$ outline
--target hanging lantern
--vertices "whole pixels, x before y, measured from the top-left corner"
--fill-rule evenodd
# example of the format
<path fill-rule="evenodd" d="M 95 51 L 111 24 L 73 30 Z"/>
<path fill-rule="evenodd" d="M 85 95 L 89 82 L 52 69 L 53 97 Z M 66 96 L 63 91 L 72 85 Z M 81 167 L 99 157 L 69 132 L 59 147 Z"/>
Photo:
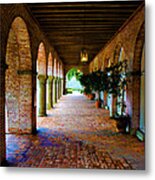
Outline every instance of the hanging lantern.
<path fill-rule="evenodd" d="M 82 49 L 80 54 L 81 62 L 87 62 L 88 60 L 88 54 L 86 50 L 87 49 Z"/>

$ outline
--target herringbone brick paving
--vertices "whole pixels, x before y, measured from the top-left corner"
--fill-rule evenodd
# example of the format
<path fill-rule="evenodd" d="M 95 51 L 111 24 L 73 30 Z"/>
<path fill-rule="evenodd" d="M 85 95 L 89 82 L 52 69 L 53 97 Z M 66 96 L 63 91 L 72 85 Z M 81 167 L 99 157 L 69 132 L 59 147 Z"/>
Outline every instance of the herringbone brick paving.
<path fill-rule="evenodd" d="M 118 132 L 115 121 L 109 118 L 109 111 L 102 109 L 95 109 L 94 102 L 87 99 L 81 95 L 68 95 L 62 97 L 60 101 L 55 106 L 55 108 L 48 111 L 48 117 L 38 118 L 38 131 L 37 135 L 7 135 L 7 159 L 10 166 L 25 167 L 57 168 L 86 168 L 109 169 L 145 169 L 144 156 L 144 142 L 139 142 L 136 138 L 126 134 L 122 134 Z"/>

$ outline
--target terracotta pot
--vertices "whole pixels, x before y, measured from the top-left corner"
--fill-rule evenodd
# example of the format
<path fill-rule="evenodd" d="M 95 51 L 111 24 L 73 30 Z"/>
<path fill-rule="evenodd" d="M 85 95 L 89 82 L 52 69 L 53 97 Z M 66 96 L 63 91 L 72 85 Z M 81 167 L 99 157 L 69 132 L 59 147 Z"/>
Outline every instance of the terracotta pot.
<path fill-rule="evenodd" d="M 89 98 L 90 100 L 94 100 L 95 96 L 95 94 L 89 94 Z"/>
<path fill-rule="evenodd" d="M 89 100 L 89 98 L 90 94 L 88 94 L 86 95 Z"/>
<path fill-rule="evenodd" d="M 96 108 L 100 108 L 101 106 L 101 101 L 97 100 L 95 103 Z"/>

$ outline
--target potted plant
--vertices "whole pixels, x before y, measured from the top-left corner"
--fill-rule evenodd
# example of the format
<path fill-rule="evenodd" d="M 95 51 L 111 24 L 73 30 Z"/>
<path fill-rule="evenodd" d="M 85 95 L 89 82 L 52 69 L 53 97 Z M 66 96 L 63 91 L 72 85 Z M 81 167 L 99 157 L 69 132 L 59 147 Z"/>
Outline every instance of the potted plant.
<path fill-rule="evenodd" d="M 125 133 L 129 133 L 131 119 L 129 115 L 128 114 L 126 115 L 118 115 L 117 117 L 117 114 L 114 118 L 116 121 L 118 130 L 120 131 L 118 132 Z"/>
<path fill-rule="evenodd" d="M 101 106 L 101 101 L 102 103 L 100 95 L 101 91 L 104 91 L 105 90 L 106 82 L 106 75 L 103 71 L 99 70 L 94 72 L 93 71 L 90 75 L 90 77 L 92 84 L 92 89 L 96 92 L 97 92 L 98 95 L 95 103 L 96 108 L 100 108 Z"/>
<path fill-rule="evenodd" d="M 90 74 L 86 74 L 88 75 L 81 75 L 79 78 L 79 80 L 82 86 L 84 86 L 84 94 L 87 95 L 90 100 L 93 100 L 95 98 L 95 94 L 93 93 L 92 92 L 92 82 L 90 76 Z"/>

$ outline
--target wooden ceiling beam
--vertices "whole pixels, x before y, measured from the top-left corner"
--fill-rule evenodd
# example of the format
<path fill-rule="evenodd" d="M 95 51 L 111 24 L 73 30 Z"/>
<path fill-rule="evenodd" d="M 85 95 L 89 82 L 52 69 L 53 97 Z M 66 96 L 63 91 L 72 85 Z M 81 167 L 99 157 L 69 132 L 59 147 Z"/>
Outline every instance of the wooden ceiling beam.
<path fill-rule="evenodd" d="M 111 22 L 112 21 L 104 22 L 97 22 L 97 21 L 93 23 L 94 22 L 78 22 L 80 23 L 75 22 L 71 23 L 73 22 L 66 22 L 62 23 L 62 22 L 53 23 L 49 21 L 44 21 L 46 22 L 42 21 L 43 22 L 39 21 L 41 23 L 39 24 L 45 26 L 49 26 L 49 25 L 53 27 L 72 27 L 72 26 L 85 28 L 86 26 L 86 28 L 90 26 L 94 26 L 96 27 L 100 26 L 103 27 L 107 26 L 106 27 L 110 26 L 114 26 L 116 25 L 116 21 L 114 22 L 115 21 Z M 117 24 L 117 26 L 120 26 L 121 25 L 123 21 L 118 21 Z"/>
<path fill-rule="evenodd" d="M 65 37 L 79 37 L 83 36 L 81 37 L 86 36 L 94 36 L 94 34 L 98 33 L 98 36 L 103 36 L 103 32 L 105 35 L 106 33 L 106 38 L 108 34 L 109 36 L 109 37 L 114 34 L 113 28 L 112 30 L 109 29 L 105 30 L 104 28 L 104 33 L 103 30 L 99 31 L 100 30 L 96 31 L 91 30 L 83 31 L 76 32 L 66 31 L 62 31 L 64 32 L 59 31 L 53 32 L 55 31 L 49 31 L 51 30 L 50 28 L 48 32 L 48 29 L 44 29 L 46 34 L 46 36 L 51 37 L 49 36 L 54 37 L 62 36 Z"/>
<path fill-rule="evenodd" d="M 68 9 L 57 9 L 59 8 L 53 9 L 45 8 L 39 7 L 41 8 L 33 9 L 33 13 L 36 14 L 45 14 L 52 13 L 50 14 L 57 13 L 61 14 L 64 13 L 62 14 L 66 13 L 70 13 L 74 14 L 79 13 L 79 14 L 84 13 L 82 14 L 89 13 L 114 13 L 112 12 L 119 13 L 125 13 L 127 12 L 132 13 L 133 11 L 133 9 L 131 8 L 126 8 L 122 7 L 117 9 L 115 8 L 107 8 L 109 7 L 102 9 L 104 8 L 98 9 L 100 8 L 96 9 L 98 8 L 86 9 L 88 8 L 84 9 L 80 9 L 74 8 L 73 7 Z"/>
<path fill-rule="evenodd" d="M 103 4 L 103 2 L 88 2 L 90 3 L 85 2 L 81 2 L 77 3 L 79 2 L 69 3 L 71 2 L 63 3 L 64 2 L 60 3 L 37 3 L 33 4 L 35 3 L 27 4 L 33 9 L 37 9 L 41 7 L 44 8 L 70 8 L 74 7 L 79 8 L 77 7 L 83 8 L 81 7 L 90 8 L 96 8 L 100 7 L 104 8 L 108 7 L 115 8 L 126 7 L 131 8 L 136 6 L 138 6 L 136 5 L 141 3 L 137 1 L 130 1 L 130 3 L 126 2 L 128 1 L 121 2 L 115 1 L 117 2 L 113 1 L 112 3 L 110 2 L 106 2 L 106 0 Z"/>
<path fill-rule="evenodd" d="M 38 18 L 39 22 L 43 22 L 41 21 L 45 22 L 47 21 L 48 23 L 48 21 L 57 23 L 64 22 L 84 22 L 82 21 L 91 22 L 107 22 L 111 21 L 112 22 L 121 21 L 126 19 L 126 17 L 119 17 L 121 16 L 114 17 L 116 16 L 110 17 L 70 17 L 66 18 L 62 17 L 44 16 L 42 16 Z"/>
<path fill-rule="evenodd" d="M 75 32 L 73 31 L 79 31 L 80 33 L 83 32 L 87 32 L 91 30 L 93 28 L 93 32 L 94 31 L 96 32 L 101 31 L 101 33 L 105 31 L 103 30 L 111 31 L 111 30 L 115 31 L 121 26 L 115 27 L 117 26 L 110 27 L 91 27 L 91 26 L 86 28 L 86 26 L 84 30 L 80 27 L 57 27 L 47 26 L 49 27 L 44 27 L 43 29 L 46 33 L 47 29 L 51 32 L 58 31 L 64 32 L 69 31 Z"/>
<path fill-rule="evenodd" d="M 98 2 L 87 2 L 49 3 L 37 3 L 27 4 L 27 5 L 35 19 L 40 25 L 41 30 L 43 31 L 51 44 L 55 49 L 58 52 L 59 56 L 65 64 L 75 65 L 81 64 L 80 59 L 80 52 L 83 47 L 87 49 L 89 57 L 89 63 L 101 49 L 112 37 L 123 24 L 134 12 L 143 2 L 131 0 L 132 1 L 114 1 L 110 2 L 106 1 Z"/>
<path fill-rule="evenodd" d="M 92 13 L 88 13 L 84 15 L 85 14 L 68 14 L 52 13 L 53 12 L 44 14 L 34 13 L 33 11 L 33 13 L 37 19 L 44 17 L 51 18 L 67 18 L 65 19 L 70 18 L 94 18 L 94 17 L 96 18 L 100 18 L 104 17 L 105 18 L 122 17 L 126 16 L 124 17 L 131 15 L 131 13 L 128 13 L 128 11 L 125 13 L 120 13 L 122 12 L 114 13 L 115 12 L 111 13 L 98 13 L 94 14 Z"/>

